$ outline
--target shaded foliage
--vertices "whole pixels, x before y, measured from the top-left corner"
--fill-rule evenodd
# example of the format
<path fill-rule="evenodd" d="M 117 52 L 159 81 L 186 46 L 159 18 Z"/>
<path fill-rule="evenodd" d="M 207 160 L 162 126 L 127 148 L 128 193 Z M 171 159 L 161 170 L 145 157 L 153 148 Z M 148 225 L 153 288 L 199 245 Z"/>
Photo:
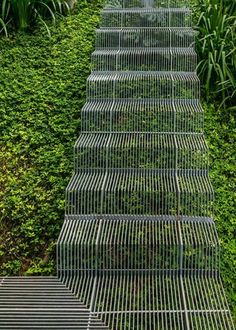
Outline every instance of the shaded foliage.
<path fill-rule="evenodd" d="M 235 71 L 236 63 L 236 9 L 235 1 L 215 0 L 198 0 L 198 3 L 196 7 L 200 15 L 197 26 L 199 33 L 196 44 L 199 57 L 198 71 L 202 82 L 203 82 L 205 94 L 208 101 L 215 98 L 219 103 L 219 107 L 231 107 L 235 106 L 236 96 L 236 75 Z"/>
<path fill-rule="evenodd" d="M 8 36 L 8 29 L 11 29 L 24 31 L 35 26 L 35 25 L 38 20 L 42 22 L 50 36 L 50 31 L 45 19 L 50 17 L 54 22 L 56 18 L 54 14 L 58 13 L 62 14 L 70 10 L 66 0 L 1 0 L 0 5 L 0 27 L 2 24 L 2 28 L 0 31 L 5 33 L 6 36 Z"/>

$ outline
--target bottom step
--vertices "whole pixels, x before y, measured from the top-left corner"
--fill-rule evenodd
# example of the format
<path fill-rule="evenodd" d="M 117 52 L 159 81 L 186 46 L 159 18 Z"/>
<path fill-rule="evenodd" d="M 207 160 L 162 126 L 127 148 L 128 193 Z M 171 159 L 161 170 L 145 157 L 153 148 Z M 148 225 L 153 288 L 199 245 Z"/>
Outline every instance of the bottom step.
<path fill-rule="evenodd" d="M 118 330 L 233 330 L 234 328 L 224 293 L 220 277 L 205 277 L 197 275 L 186 276 L 174 275 L 158 275 L 153 273 L 127 272 L 121 272 L 117 271 L 109 274 L 103 274 L 90 276 L 84 272 L 66 281 L 68 286 L 75 290 L 74 294 L 59 280 L 54 277 L 30 277 L 22 278 L 18 277 L 0 278 L 0 329 L 22 330 L 31 329 L 51 329 Z"/>
<path fill-rule="evenodd" d="M 89 276 L 89 273 L 83 272 L 75 277 L 69 276 L 70 280 L 66 280 L 67 284 L 75 293 L 79 298 L 89 305 L 91 304 L 91 311 L 108 326 L 112 330 L 226 330 L 233 330 L 234 328 L 221 281 L 219 276 L 204 276 L 192 273 L 192 275 L 180 275 L 172 273 L 166 274 L 158 274 L 154 272 L 124 271 L 114 271 L 109 273 L 95 276 Z"/>
<path fill-rule="evenodd" d="M 91 329 L 96 330 L 106 330 L 108 329 L 96 316 L 91 314 L 89 309 L 83 304 L 55 277 L 9 277 L 7 278 L 0 278 L 0 329 L 15 329 L 19 330 L 34 329 L 61 329 L 65 330 L 74 329 L 87 330 Z"/>

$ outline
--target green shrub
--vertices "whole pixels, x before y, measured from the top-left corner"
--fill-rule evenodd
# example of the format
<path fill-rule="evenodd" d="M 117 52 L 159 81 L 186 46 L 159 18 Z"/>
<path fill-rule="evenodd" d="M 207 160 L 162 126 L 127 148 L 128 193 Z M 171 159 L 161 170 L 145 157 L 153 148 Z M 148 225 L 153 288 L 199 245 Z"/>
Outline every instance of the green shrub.
<path fill-rule="evenodd" d="M 236 179 L 235 156 L 235 146 L 236 142 L 235 125 L 236 123 L 234 114 L 230 112 L 225 113 L 224 111 L 220 112 L 212 105 L 204 105 L 205 115 L 205 131 L 210 151 L 210 164 L 211 172 L 210 172 L 216 198 L 214 204 L 215 212 L 215 219 L 218 233 L 221 243 L 221 274 L 223 278 L 228 300 L 233 311 L 233 315 L 236 321 L 236 276 L 235 272 L 236 264 L 236 219 L 235 215 L 236 201 Z"/>
<path fill-rule="evenodd" d="M 202 82 L 203 82 L 207 100 L 214 99 L 219 101 L 220 106 L 235 106 L 236 96 L 236 76 L 235 72 L 236 60 L 236 21 L 235 2 L 230 0 L 198 0 L 197 10 L 201 12 L 198 22 L 198 26 L 199 34 L 197 40 L 197 48 L 199 59 L 198 71 Z"/>
<path fill-rule="evenodd" d="M 0 180 L 0 270 L 2 275 L 42 273 L 49 274 L 55 271 L 54 258 L 54 246 L 63 222 L 65 189 L 71 176 L 73 163 L 73 147 L 80 130 L 80 110 L 85 101 L 86 80 L 90 70 L 90 56 L 93 49 L 95 28 L 99 19 L 99 7 L 92 4 L 82 12 L 61 19 L 57 27 L 53 29 L 52 39 L 42 37 L 41 29 L 33 36 L 17 34 L 16 38 L 0 39 L 1 52 L 0 57 L 0 158 L 1 175 Z"/>

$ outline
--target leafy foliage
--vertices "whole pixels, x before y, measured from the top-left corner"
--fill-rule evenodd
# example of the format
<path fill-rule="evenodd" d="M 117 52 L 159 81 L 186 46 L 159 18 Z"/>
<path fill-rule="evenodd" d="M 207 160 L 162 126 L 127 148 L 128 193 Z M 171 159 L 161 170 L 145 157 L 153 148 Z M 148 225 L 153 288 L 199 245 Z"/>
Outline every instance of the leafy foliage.
<path fill-rule="evenodd" d="M 236 130 L 235 130 L 236 118 L 232 112 L 216 111 L 216 108 L 212 105 L 205 105 L 205 130 L 209 148 L 210 150 L 210 159 L 211 177 L 216 194 L 215 195 L 216 199 L 214 203 L 215 211 L 215 218 L 217 229 L 221 243 L 221 272 L 226 290 L 228 300 L 233 311 L 234 318 L 236 321 L 236 276 L 235 272 L 236 264 L 236 218 L 235 214 L 236 202 L 236 179 L 235 156 Z"/>
<path fill-rule="evenodd" d="M 208 100 L 212 98 L 220 100 L 220 106 L 231 106 L 235 105 L 236 97 L 236 76 L 235 72 L 236 60 L 236 8 L 235 1 L 227 0 L 198 0 L 199 2 L 197 6 L 201 13 L 198 22 L 199 35 L 197 39 L 197 48 L 200 61 L 198 67 L 200 77 L 204 84 L 206 96 Z"/>
<path fill-rule="evenodd" d="M 55 271 L 54 258 L 54 246 L 62 225 L 64 210 L 64 197 L 65 189 L 71 175 L 73 163 L 73 146 L 79 133 L 80 124 L 79 111 L 85 100 L 86 79 L 90 71 L 90 55 L 93 49 L 94 33 L 99 18 L 98 8 L 91 4 L 82 12 L 61 19 L 59 25 L 53 30 L 52 39 L 41 37 L 41 30 L 34 36 L 16 34 L 16 39 L 0 39 L 1 52 L 0 57 L 0 164 L 1 168 L 0 187 L 0 270 L 2 275 L 19 274 L 50 274 Z"/>
<path fill-rule="evenodd" d="M 66 0 L 2 0 L 0 4 L 0 12 L 1 14 L 0 19 L 0 23 L 2 26 L 2 31 L 4 31 L 7 37 L 8 33 L 8 26 L 15 28 L 16 30 L 20 30 L 24 31 L 35 25 L 35 24 L 39 19 L 47 29 L 49 36 L 50 32 L 48 26 L 44 19 L 50 17 L 55 21 L 55 13 L 62 13 L 69 10 L 69 7 Z"/>

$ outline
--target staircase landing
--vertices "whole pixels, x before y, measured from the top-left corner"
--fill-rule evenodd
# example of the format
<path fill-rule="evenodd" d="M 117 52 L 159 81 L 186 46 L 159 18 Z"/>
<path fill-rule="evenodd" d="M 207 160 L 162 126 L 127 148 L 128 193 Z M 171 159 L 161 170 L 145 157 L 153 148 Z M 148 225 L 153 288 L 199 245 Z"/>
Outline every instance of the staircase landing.
<path fill-rule="evenodd" d="M 92 329 L 97 330 L 107 330 L 108 328 L 95 316 L 90 314 L 90 310 L 82 303 L 55 277 L 6 277 L 0 279 L 0 329 L 22 330 L 31 329 L 59 329 L 73 329 L 88 330 Z"/>

